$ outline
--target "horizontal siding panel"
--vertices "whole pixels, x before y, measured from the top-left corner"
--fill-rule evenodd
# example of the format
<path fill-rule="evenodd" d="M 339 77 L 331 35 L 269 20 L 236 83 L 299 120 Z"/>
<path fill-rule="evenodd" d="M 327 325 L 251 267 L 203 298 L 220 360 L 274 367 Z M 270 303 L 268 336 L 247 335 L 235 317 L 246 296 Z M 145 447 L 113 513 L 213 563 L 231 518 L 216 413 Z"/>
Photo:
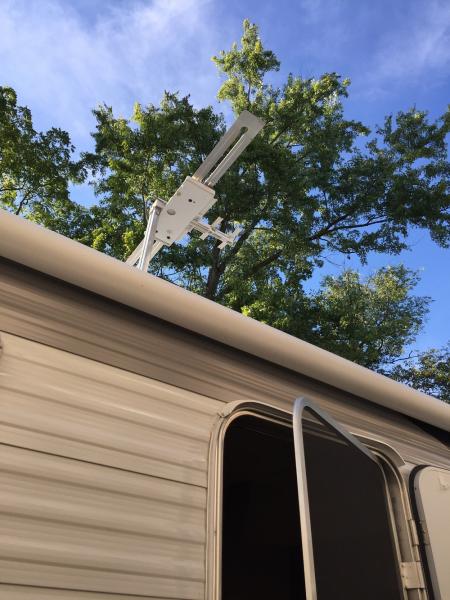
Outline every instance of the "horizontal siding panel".
<path fill-rule="evenodd" d="M 92 464 L 14 447 L 2 446 L 0 450 L 0 511 L 2 538 L 0 549 L 1 578 L 4 583 L 38 586 L 75 588 L 103 592 L 175 598 L 201 598 L 204 575 L 205 513 L 206 494 L 204 489 Z"/>
<path fill-rule="evenodd" d="M 87 367 L 85 358 L 73 355 L 70 364 L 61 359 L 55 365 L 55 349 L 44 345 L 39 345 L 39 352 L 31 352 L 27 350 L 28 343 L 18 336 L 15 344 L 6 349 L 9 362 L 9 373 L 13 376 L 23 372 L 23 361 L 27 362 L 27 374 L 30 378 L 39 377 L 52 382 L 52 387 L 47 389 L 47 396 L 56 400 L 60 400 L 58 383 L 63 376 L 65 385 L 63 389 L 67 394 L 72 388 L 77 391 L 77 403 L 94 412 L 106 412 L 128 420 L 140 422 L 150 417 L 159 423 L 160 428 L 167 427 L 167 418 L 178 418 L 186 429 L 187 433 L 194 436 L 204 436 L 204 425 L 211 413 L 211 405 L 222 405 L 206 397 L 150 379 L 136 376 L 132 373 L 118 369 L 114 370 L 114 381 L 115 395 L 111 397 L 104 383 L 110 378 L 110 367 L 96 361 L 90 363 L 95 369 Z M 127 395 L 126 413 L 122 404 L 116 400 L 122 393 Z M 148 398 L 153 399 L 149 413 Z M 197 420 L 188 419 L 195 412 Z M 170 364 L 166 367 L 170 375 Z"/>
<path fill-rule="evenodd" d="M 176 577 L 180 579 L 202 581 L 204 577 L 203 568 L 203 547 L 198 544 L 176 540 L 169 540 L 155 536 L 127 533 L 85 526 L 80 524 L 74 525 L 48 520 L 18 517 L 9 515 L 3 519 L 2 530 L 2 554 L 10 560 L 31 563 L 35 561 L 52 566 L 66 566 L 80 570 L 101 571 L 117 574 L 121 573 L 142 576 L 146 574 L 164 578 Z"/>
<path fill-rule="evenodd" d="M 206 488 L 209 437 L 221 402 L 69 353 L 8 334 L 2 334 L 2 353 L 0 357 L 0 442 L 0 511 L 2 535 L 0 550 L 1 581 L 21 589 L 63 589 L 82 594 L 132 595 L 158 599 L 203 599 L 205 574 Z"/>
<path fill-rule="evenodd" d="M 220 402 L 127 372 L 123 372 L 119 369 L 6 334 L 2 334 L 4 348 L 0 364 L 0 385 L 3 389 L 0 419 L 0 434 L 3 442 L 81 459 L 202 486 L 206 486 L 206 474 L 209 436 Z"/>
<path fill-rule="evenodd" d="M 76 591 L 60 589 L 42 588 L 32 586 L 12 585 L 4 585 L 0 584 L 0 600 L 136 600 L 136 596 L 117 594 L 96 593 L 90 592 Z M 150 596 L 139 596 L 143 600 L 168 600 L 160 597 Z"/>
<path fill-rule="evenodd" d="M 0 560 L 0 573 L 8 573 L 9 582 L 26 586 L 80 590 L 110 594 L 158 597 L 170 600 L 204 600 L 204 586 L 203 582 L 187 581 L 182 579 L 158 577 L 120 572 L 99 571 L 88 569 L 77 569 L 66 566 L 31 563 L 26 564 L 10 560 Z"/>
<path fill-rule="evenodd" d="M 174 385 L 196 391 L 201 384 L 203 394 L 209 397 L 232 400 L 236 398 L 232 381 L 222 377 L 223 361 L 215 343 L 208 340 L 202 340 L 205 350 L 200 353 L 192 342 L 200 337 L 164 323 L 147 315 L 143 315 L 102 298 L 98 298 L 103 305 L 99 310 L 94 296 L 60 282 L 44 277 L 42 283 L 39 276 L 32 283 L 25 281 L 27 276 L 0 258 L 0 320 L 5 331 L 44 343 L 51 346 L 60 347 L 62 339 L 65 350 L 164 381 L 170 380 Z M 242 389 L 250 391 L 248 384 L 242 379 Z M 170 326 L 169 337 L 166 330 Z"/>
<path fill-rule="evenodd" d="M 88 526 L 92 528 L 106 529 L 145 536 L 153 535 L 175 540 L 204 543 L 205 493 L 203 489 L 108 468 L 10 447 L 0 447 L 0 472 L 1 476 L 0 511 L 11 516 L 48 520 L 57 523 Z"/>
<path fill-rule="evenodd" d="M 60 438 L 60 445 L 63 450 L 63 439 L 78 441 L 90 446 L 108 449 L 143 458 L 147 457 L 171 465 L 181 464 L 184 468 L 202 472 L 206 469 L 205 460 L 207 453 L 207 440 L 203 442 L 174 433 L 162 432 L 149 426 L 142 426 L 138 424 L 130 424 L 124 421 L 106 416 L 89 414 L 84 410 L 62 404 L 47 401 L 30 390 L 21 392 L 12 391 L 8 386 L 3 386 L 4 398 L 1 409 L 1 419 L 3 423 L 27 430 L 46 433 Z M 195 471 L 191 477 L 197 477 Z M 29 381 L 30 389 L 33 382 Z"/>
<path fill-rule="evenodd" d="M 105 465 L 112 465 L 117 468 L 176 481 L 181 481 L 202 487 L 206 486 L 205 477 L 202 472 L 185 467 L 155 460 L 150 457 L 143 457 L 96 446 L 60 437 L 54 434 L 48 434 L 25 429 L 19 426 L 4 425 L 0 424 L 0 440 L 7 444 L 30 448 L 40 451 Z"/>
<path fill-rule="evenodd" d="M 155 478 L 151 478 L 115 468 L 104 468 L 97 465 L 75 460 L 56 457 L 52 455 L 9 446 L 1 446 L 0 459 L 0 470 L 5 477 L 13 475 L 26 481 L 34 481 L 37 486 L 41 480 L 43 485 L 54 486 L 62 485 L 71 486 L 72 491 L 80 488 L 113 494 L 126 498 L 142 498 L 150 500 L 155 500 L 176 505 L 180 504 L 195 509 L 204 509 L 206 496 L 206 490 L 200 487 Z"/>

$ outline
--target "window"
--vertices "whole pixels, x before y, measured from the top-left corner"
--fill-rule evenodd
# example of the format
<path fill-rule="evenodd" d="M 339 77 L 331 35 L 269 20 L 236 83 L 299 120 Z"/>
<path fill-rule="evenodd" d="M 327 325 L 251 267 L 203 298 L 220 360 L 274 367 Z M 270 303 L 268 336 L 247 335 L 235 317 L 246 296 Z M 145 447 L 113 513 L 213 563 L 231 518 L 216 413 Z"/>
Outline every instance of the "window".
<path fill-rule="evenodd" d="M 436 600 L 442 600 L 450 598 L 450 571 L 449 567 L 450 545 L 450 471 L 435 467 L 426 466 L 417 468 L 412 474 L 412 485 L 418 519 L 421 523 L 422 537 L 422 549 L 427 559 L 429 583 Z"/>
<path fill-rule="evenodd" d="M 269 420 L 250 415 L 236 418 L 227 429 L 224 443 L 222 537 L 222 600 L 300 600 L 305 599 L 301 546 L 293 435 L 291 427 Z"/>
<path fill-rule="evenodd" d="M 374 455 L 310 403 L 298 403 L 293 424 L 286 416 L 243 414 L 234 418 L 225 431 L 223 450 L 221 576 L 221 600 L 227 600 L 302 600 L 361 600 L 391 600 L 403 598 L 383 473 Z"/>

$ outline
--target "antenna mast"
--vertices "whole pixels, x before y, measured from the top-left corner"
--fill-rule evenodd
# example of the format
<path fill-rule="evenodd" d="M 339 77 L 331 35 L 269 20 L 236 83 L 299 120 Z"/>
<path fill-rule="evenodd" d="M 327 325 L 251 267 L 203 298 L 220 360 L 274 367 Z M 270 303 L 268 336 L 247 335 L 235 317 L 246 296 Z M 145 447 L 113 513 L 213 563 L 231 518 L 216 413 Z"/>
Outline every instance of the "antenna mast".
<path fill-rule="evenodd" d="M 126 261 L 127 264 L 136 265 L 140 270 L 147 271 L 150 260 L 165 246 L 170 246 L 194 228 L 201 233 L 202 240 L 211 235 L 220 241 L 219 248 L 232 245 L 241 230 L 237 228 L 230 234 L 225 234 L 218 229 L 223 219 L 219 217 L 210 225 L 201 221 L 202 216 L 216 203 L 214 187 L 221 178 L 264 126 L 263 121 L 247 111 L 243 111 L 235 122 L 219 141 L 192 177 L 188 176 L 172 197 L 167 202 L 156 198 L 151 208 L 144 238 Z"/>

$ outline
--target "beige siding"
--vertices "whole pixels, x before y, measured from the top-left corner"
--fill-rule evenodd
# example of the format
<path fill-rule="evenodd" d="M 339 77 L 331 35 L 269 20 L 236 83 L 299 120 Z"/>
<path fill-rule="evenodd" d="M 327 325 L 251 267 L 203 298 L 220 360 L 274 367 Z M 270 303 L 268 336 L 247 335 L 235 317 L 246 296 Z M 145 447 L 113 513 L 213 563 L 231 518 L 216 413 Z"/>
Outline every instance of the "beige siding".
<path fill-rule="evenodd" d="M 136 595 L 109 594 L 58 589 L 40 588 L 32 586 L 8 585 L 0 585 L 0 600 L 136 600 Z M 158 598 L 154 596 L 139 596 L 140 600 L 167 600 L 162 598 Z"/>
<path fill-rule="evenodd" d="M 3 539 L 0 548 L 0 569 L 4 583 L 51 588 L 60 588 L 159 598 L 202 598 L 204 591 L 206 476 L 209 435 L 220 403 L 216 401 L 14 336 L 2 334 L 3 349 L 0 361 L 1 393 L 1 445 L 0 458 L 1 480 L 0 503 Z"/>
<path fill-rule="evenodd" d="M 446 447 L 402 415 L 248 355 L 27 270 L 0 263 L 0 319 L 2 350 L 0 361 L 0 455 L 1 480 L 0 501 L 2 539 L 0 547 L 0 599 L 123 600 L 136 596 L 153 600 L 204 598 L 207 459 L 210 434 L 217 414 L 227 401 L 256 400 L 291 410 L 295 397 L 305 394 L 352 431 L 389 443 L 410 463 L 450 466 L 450 455 Z"/>
<path fill-rule="evenodd" d="M 1 440 L 6 443 L 102 464 L 201 486 L 206 486 L 207 450 L 213 417 L 221 403 L 186 391 L 77 356 L 7 334 L 2 334 L 4 349 L 0 365 L 3 394 L 0 431 Z"/>
<path fill-rule="evenodd" d="M 187 407 L 198 394 L 226 402 L 242 400 L 253 400 L 269 403 L 290 411 L 296 396 L 305 395 L 316 402 L 353 432 L 374 437 L 391 445 L 409 462 L 416 464 L 435 464 L 448 468 L 450 464 L 450 453 L 444 445 L 395 410 L 394 402 L 391 411 L 332 387 L 156 319 L 41 274 L 0 259 L 0 323 L 3 330 L 85 357 L 121 368 L 123 378 L 128 378 L 129 373 L 138 373 L 153 380 L 165 382 L 195 393 L 179 392 Z M 133 456 L 142 471 L 149 463 L 139 457 L 139 452 Z M 38 444 L 49 443 L 48 439 L 40 439 L 40 433 L 30 433 Z M 106 453 L 106 463 L 114 451 L 97 448 L 97 455 Z M 79 455 L 87 449 L 78 444 L 74 451 Z M 125 459 L 121 453 L 115 457 L 117 461 Z M 56 452 L 59 440 L 54 438 Z"/>

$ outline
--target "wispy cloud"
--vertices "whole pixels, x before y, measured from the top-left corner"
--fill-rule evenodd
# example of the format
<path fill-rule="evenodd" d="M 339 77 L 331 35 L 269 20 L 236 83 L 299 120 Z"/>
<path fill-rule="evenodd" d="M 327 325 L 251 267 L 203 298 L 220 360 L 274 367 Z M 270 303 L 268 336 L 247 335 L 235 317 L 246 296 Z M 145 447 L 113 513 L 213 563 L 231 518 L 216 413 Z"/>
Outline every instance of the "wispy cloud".
<path fill-rule="evenodd" d="M 343 0 L 299 0 L 298 5 L 301 15 L 303 23 L 310 24 L 321 24 L 325 21 L 334 21 L 338 15 L 340 15 L 345 7 Z"/>
<path fill-rule="evenodd" d="M 0 0 L 0 85 L 10 85 L 18 89 L 20 102 L 28 104 L 44 126 L 58 125 L 69 130 L 76 139 L 85 141 L 92 126 L 91 109 L 103 101 L 112 105 L 117 112 L 128 115 L 135 100 L 143 102 L 158 102 L 164 89 L 186 93 L 192 92 L 194 103 L 207 104 L 213 101 L 218 82 L 209 58 L 217 51 L 221 36 L 211 28 L 211 13 L 213 6 L 211 0 L 151 0 L 119 3 L 105 2 L 101 12 L 93 10 L 77 11 L 77 4 L 61 0 Z"/>
<path fill-rule="evenodd" d="M 450 70 L 450 0 L 378 0 L 374 2 L 355 0 L 297 0 L 295 9 L 289 10 L 289 26 L 283 20 L 278 36 L 281 40 L 288 39 L 286 48 L 290 60 L 295 61 L 306 75 L 319 75 L 325 71 L 337 71 L 343 75 L 351 77 L 353 84 L 352 91 L 367 97 L 399 89 L 442 84 L 448 78 Z M 274 7 L 270 16 L 274 17 L 277 9 Z M 285 29 L 284 38 L 281 28 Z"/>
<path fill-rule="evenodd" d="M 427 80 L 437 77 L 444 77 L 448 76 L 450 64 L 450 5 L 448 0 L 429 0 L 425 2 L 414 2 L 413 10 L 407 12 L 403 21 L 399 21 L 396 27 L 390 28 L 382 37 L 379 42 L 379 48 L 373 58 L 371 77 L 374 83 L 378 81 L 381 85 L 399 82 L 403 85 L 407 81 L 416 85 L 418 79 L 425 76 Z"/>

